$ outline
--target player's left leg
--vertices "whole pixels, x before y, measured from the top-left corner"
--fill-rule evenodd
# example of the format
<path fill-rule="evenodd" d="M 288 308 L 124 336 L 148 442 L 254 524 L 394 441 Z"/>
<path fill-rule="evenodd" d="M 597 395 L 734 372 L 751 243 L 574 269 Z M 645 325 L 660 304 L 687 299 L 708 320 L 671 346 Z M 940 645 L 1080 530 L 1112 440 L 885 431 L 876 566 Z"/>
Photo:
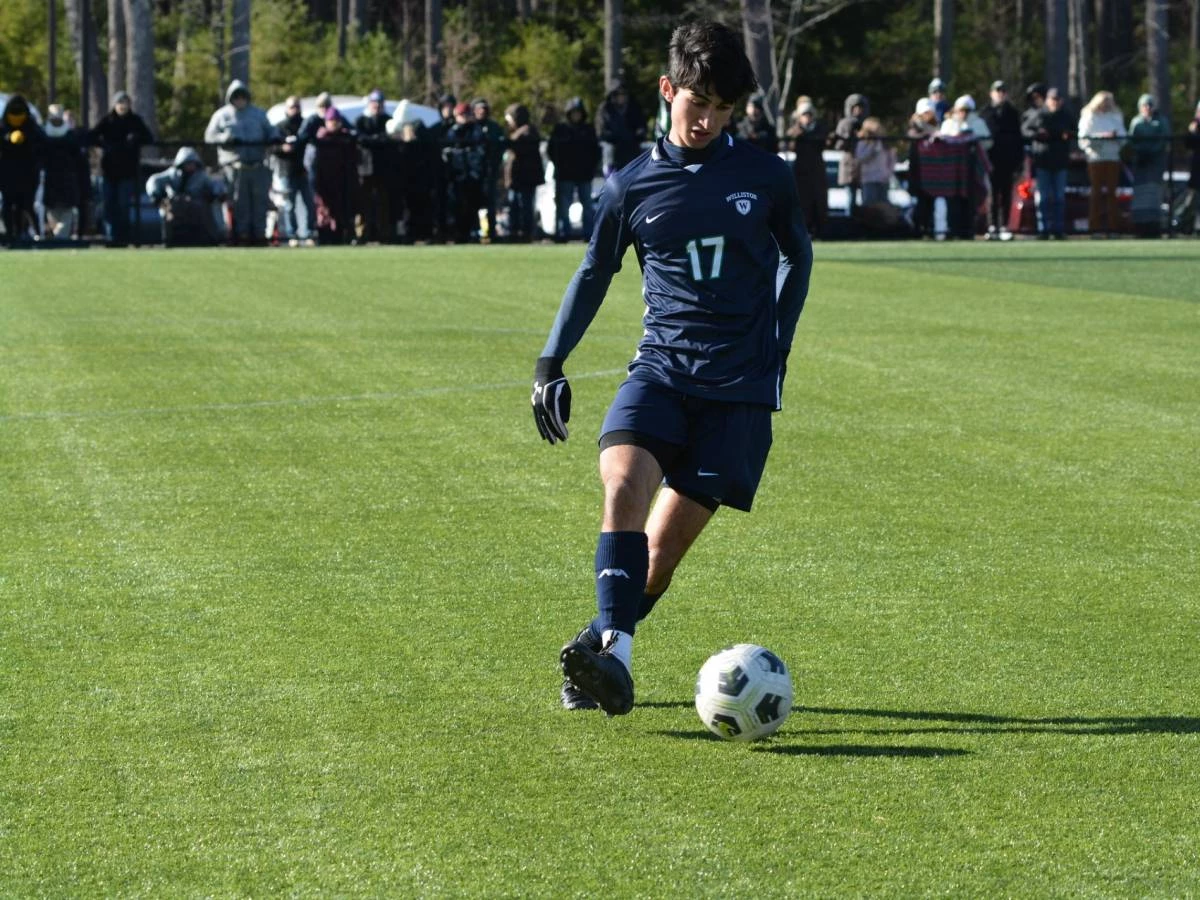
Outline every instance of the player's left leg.
<path fill-rule="evenodd" d="M 677 567 L 713 516 L 717 507 L 716 502 L 704 503 L 665 485 L 659 493 L 646 525 L 649 550 L 649 567 L 647 581 L 638 620 L 645 619 L 657 601 L 667 590 Z"/>

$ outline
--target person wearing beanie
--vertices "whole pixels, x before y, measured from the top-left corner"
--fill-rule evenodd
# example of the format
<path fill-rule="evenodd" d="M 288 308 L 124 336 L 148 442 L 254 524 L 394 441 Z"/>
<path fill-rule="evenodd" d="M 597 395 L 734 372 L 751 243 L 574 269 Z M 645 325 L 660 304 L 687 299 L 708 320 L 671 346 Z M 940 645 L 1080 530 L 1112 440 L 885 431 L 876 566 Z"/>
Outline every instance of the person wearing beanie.
<path fill-rule="evenodd" d="M 6 240 L 11 246 L 26 243 L 34 222 L 34 200 L 39 178 L 39 160 L 44 140 L 44 133 L 33 117 L 28 103 L 21 94 L 12 94 L 5 105 L 0 123 L 0 192 L 3 196 L 2 214 Z"/>
<path fill-rule="evenodd" d="M 1076 124 L 1063 108 L 1061 93 L 1055 86 L 1046 89 L 1044 105 L 1028 111 L 1022 122 L 1022 135 L 1031 141 L 1031 157 L 1037 188 L 1038 239 L 1063 239 L 1065 235 L 1065 200 L 1067 169 L 1070 149 Z"/>
<path fill-rule="evenodd" d="M 1165 170 L 1170 130 L 1166 118 L 1161 114 L 1155 97 L 1147 93 L 1140 96 L 1138 102 L 1138 115 L 1131 120 L 1128 130 L 1128 142 L 1132 159 L 1133 193 L 1131 212 L 1135 233 L 1141 237 L 1157 237 L 1161 231 L 1162 178 Z"/>
<path fill-rule="evenodd" d="M 547 154 L 554 167 L 556 216 L 555 240 L 563 243 L 572 237 L 570 209 L 573 202 L 579 202 L 582 210 L 582 240 L 590 238 L 594 221 L 593 180 L 599 169 L 602 153 L 594 125 L 589 118 L 582 98 L 574 97 L 565 104 L 563 120 L 555 124 L 547 143 Z"/>
<path fill-rule="evenodd" d="M 828 219 L 828 182 L 823 156 L 828 130 L 825 124 L 821 122 L 811 98 L 804 94 L 797 98 L 787 133 L 794 155 L 792 170 L 801 208 L 809 234 L 814 237 L 820 234 Z"/>
<path fill-rule="evenodd" d="M 935 77 L 930 82 L 927 89 L 927 96 L 932 106 L 937 121 L 939 125 L 944 121 L 946 115 L 951 108 L 947 95 L 945 82 L 939 77 Z"/>
<path fill-rule="evenodd" d="M 991 199 L 989 215 L 988 239 L 1012 240 L 1012 235 L 1007 226 L 1012 199 L 1012 190 L 1016 175 L 1022 168 L 1025 155 L 1020 113 L 1010 101 L 1006 83 L 997 79 L 992 83 L 989 93 L 990 103 L 978 113 L 992 135 L 993 143 L 987 154 L 992 168 L 990 177 Z"/>
<path fill-rule="evenodd" d="M 491 116 L 491 108 L 488 100 L 481 97 L 473 100 L 471 104 L 472 114 L 483 138 L 485 151 L 484 161 L 485 165 L 481 185 L 483 205 L 486 215 L 487 231 L 486 240 L 495 240 L 497 235 L 496 226 L 496 214 L 498 203 L 498 193 L 502 159 L 506 143 L 504 129 Z"/>
<path fill-rule="evenodd" d="M 112 108 L 88 134 L 88 143 L 100 146 L 105 226 L 108 240 L 111 246 L 125 246 L 130 238 L 134 194 L 140 185 L 139 175 L 141 148 L 154 142 L 154 136 L 142 118 L 132 110 L 131 98 L 124 90 L 114 93 Z"/>
<path fill-rule="evenodd" d="M 43 152 L 44 177 L 43 198 L 46 218 L 45 237 L 55 240 L 69 240 L 73 234 L 81 197 L 81 186 L 86 179 L 87 165 L 80 134 L 70 126 L 60 105 L 52 104 L 47 111 Z"/>
<path fill-rule="evenodd" d="M 324 124 L 318 132 L 309 155 L 314 186 L 318 240 L 320 244 L 348 244 L 354 240 L 355 213 L 359 206 L 358 147 L 355 137 L 338 109 L 331 104 L 324 112 Z"/>
<path fill-rule="evenodd" d="M 354 121 L 354 129 L 363 152 L 360 168 L 361 180 L 359 199 L 361 205 L 356 226 L 357 237 L 364 242 L 394 243 L 396 239 L 396 218 L 393 212 L 392 196 L 396 189 L 397 178 L 396 165 L 398 156 L 394 143 L 387 134 L 387 126 L 391 118 L 385 107 L 385 98 L 382 90 L 376 89 L 367 94 L 365 111 Z"/>
<path fill-rule="evenodd" d="M 914 228 L 917 237 L 935 237 L 938 233 L 936 223 L 945 221 L 945 198 L 935 197 L 923 185 L 921 159 L 928 142 L 938 139 L 939 127 L 933 102 L 927 97 L 921 97 L 916 103 L 913 115 L 909 120 L 906 133 L 909 140 L 909 191 L 915 197 Z"/>

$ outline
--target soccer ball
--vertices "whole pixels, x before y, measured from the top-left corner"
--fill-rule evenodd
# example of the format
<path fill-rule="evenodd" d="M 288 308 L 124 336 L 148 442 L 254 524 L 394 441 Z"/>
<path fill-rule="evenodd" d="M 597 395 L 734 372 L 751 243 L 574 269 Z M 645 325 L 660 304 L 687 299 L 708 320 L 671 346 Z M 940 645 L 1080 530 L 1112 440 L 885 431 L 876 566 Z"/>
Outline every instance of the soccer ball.
<path fill-rule="evenodd" d="M 746 742 L 760 739 L 774 733 L 789 715 L 793 698 L 791 679 L 786 666 L 778 656 L 761 646 L 744 643 L 723 649 L 709 658 L 700 669 L 695 687 L 695 706 L 700 719 L 709 730 L 723 739 Z"/>

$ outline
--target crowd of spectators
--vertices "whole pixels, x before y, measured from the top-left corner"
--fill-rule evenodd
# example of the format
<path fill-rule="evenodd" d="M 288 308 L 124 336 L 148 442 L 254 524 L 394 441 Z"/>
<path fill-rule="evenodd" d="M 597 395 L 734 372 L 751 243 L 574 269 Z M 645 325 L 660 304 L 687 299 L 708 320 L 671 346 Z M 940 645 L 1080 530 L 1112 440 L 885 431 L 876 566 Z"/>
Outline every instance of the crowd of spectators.
<path fill-rule="evenodd" d="M 53 104 L 42 123 L 22 96 L 9 97 L 0 126 L 0 168 L 4 237 L 8 243 L 65 240 L 84 234 L 90 206 L 97 206 L 104 237 L 114 247 L 131 243 L 142 197 L 154 205 L 166 244 L 324 244 L 430 242 L 482 242 L 586 239 L 592 230 L 597 180 L 634 159 L 650 137 L 646 116 L 622 82 L 613 82 L 593 119 L 579 97 L 534 118 L 526 104 L 512 103 L 497 122 L 485 97 L 461 104 L 452 94 L 441 97 L 437 111 L 415 116 L 409 103 L 388 105 L 381 90 L 368 93 L 357 116 L 346 115 L 326 93 L 305 116 L 300 97 L 288 97 L 280 117 L 255 104 L 247 84 L 234 80 L 196 146 L 160 145 L 123 91 L 115 94 L 111 111 L 86 132 L 74 125 L 70 113 Z M 809 228 L 820 237 L 830 220 L 829 188 L 842 188 L 847 219 L 866 227 L 904 228 L 920 237 L 1011 239 L 1010 214 L 1018 186 L 1036 207 L 1036 237 L 1060 240 L 1067 232 L 1066 192 L 1069 167 L 1086 166 L 1088 186 L 1087 231 L 1096 238 L 1127 230 L 1154 236 L 1162 226 L 1163 177 L 1173 137 L 1154 97 L 1144 94 L 1128 124 L 1110 92 L 1100 91 L 1075 115 L 1057 87 L 1033 83 L 1024 92 L 1024 110 L 1017 110 L 1003 81 L 992 82 L 985 105 L 965 93 L 950 102 L 944 81 L 934 78 L 902 131 L 890 133 L 860 92 L 849 95 L 832 129 L 809 96 L 800 96 L 786 122 L 777 122 L 762 96 L 752 96 L 730 130 L 737 138 L 790 159 Z M 1191 173 L 1179 207 L 1189 219 L 1182 226 L 1200 233 L 1200 105 L 1181 137 Z M 537 215 L 537 195 L 549 177 L 553 184 L 553 227 Z M 891 200 L 900 156 L 910 208 L 903 217 Z M 169 167 L 145 179 L 147 148 L 174 155 Z M 1117 197 L 1123 176 L 1133 196 L 1120 208 Z M 826 163 L 837 168 L 832 185 Z"/>

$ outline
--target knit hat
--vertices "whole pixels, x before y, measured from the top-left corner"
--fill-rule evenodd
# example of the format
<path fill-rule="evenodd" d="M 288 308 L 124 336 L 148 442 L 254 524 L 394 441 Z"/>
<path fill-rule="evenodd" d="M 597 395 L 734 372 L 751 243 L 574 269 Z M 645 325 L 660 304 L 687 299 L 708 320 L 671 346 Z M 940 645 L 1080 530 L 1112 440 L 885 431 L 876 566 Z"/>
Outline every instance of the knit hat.
<path fill-rule="evenodd" d="M 335 106 L 330 105 L 326 110 L 324 114 L 324 119 L 326 122 L 340 119 L 341 115 Z"/>
<path fill-rule="evenodd" d="M 973 99 L 970 95 L 961 95 L 954 102 L 954 109 L 964 109 L 970 111 L 974 111 L 976 107 L 975 101 Z"/>
<path fill-rule="evenodd" d="M 131 103 L 131 97 L 125 90 L 121 90 L 115 93 L 113 97 L 113 106 L 122 102 Z"/>
<path fill-rule="evenodd" d="M 928 85 L 928 94 L 937 91 L 945 92 L 945 84 L 941 78 L 933 78 Z"/>
<path fill-rule="evenodd" d="M 934 111 L 934 106 L 931 100 L 925 97 L 918 99 L 915 108 L 915 114 L 920 115 Z"/>
<path fill-rule="evenodd" d="M 385 99 L 384 93 L 380 89 L 376 88 L 369 93 L 366 98 L 368 102 L 374 102 L 383 103 Z"/>
<path fill-rule="evenodd" d="M 1139 97 L 1138 102 L 1139 107 L 1146 105 L 1153 109 L 1157 108 L 1157 104 L 1154 96 L 1148 93 L 1144 93 Z"/>

